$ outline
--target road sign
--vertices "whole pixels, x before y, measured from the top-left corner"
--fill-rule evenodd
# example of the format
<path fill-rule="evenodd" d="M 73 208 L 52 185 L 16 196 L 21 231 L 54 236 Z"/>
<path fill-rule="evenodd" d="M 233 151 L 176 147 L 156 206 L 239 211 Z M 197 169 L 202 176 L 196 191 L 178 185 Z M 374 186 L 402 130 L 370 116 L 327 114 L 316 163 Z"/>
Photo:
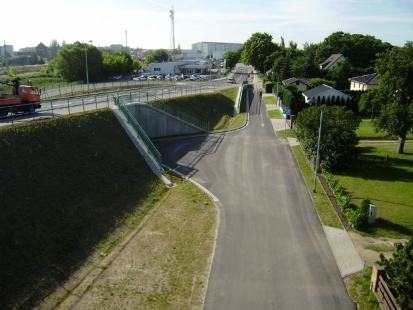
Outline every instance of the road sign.
<path fill-rule="evenodd" d="M 289 109 L 285 108 L 284 110 L 283 108 L 283 114 L 287 115 L 291 115 L 291 109 Z"/>

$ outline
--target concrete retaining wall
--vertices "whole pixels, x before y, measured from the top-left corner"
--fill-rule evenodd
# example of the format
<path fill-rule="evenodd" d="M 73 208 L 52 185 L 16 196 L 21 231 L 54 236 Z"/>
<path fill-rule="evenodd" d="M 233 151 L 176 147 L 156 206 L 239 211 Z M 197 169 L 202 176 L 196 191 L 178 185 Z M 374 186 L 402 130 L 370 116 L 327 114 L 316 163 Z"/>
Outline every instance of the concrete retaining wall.
<path fill-rule="evenodd" d="M 205 132 L 204 130 L 173 116 L 169 115 L 162 111 L 146 104 L 135 104 L 131 104 L 125 105 L 139 123 L 139 124 L 150 138 L 156 138 L 169 136 L 182 135 L 196 134 Z"/>

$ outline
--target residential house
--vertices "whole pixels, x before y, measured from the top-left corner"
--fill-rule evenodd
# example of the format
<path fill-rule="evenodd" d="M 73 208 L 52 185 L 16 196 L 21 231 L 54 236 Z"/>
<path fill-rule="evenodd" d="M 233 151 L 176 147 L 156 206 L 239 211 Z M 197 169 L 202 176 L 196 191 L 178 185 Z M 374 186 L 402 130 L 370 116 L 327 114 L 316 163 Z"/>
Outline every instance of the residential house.
<path fill-rule="evenodd" d="M 293 77 L 282 81 L 283 85 L 295 85 L 299 91 L 306 91 L 308 88 L 308 84 L 307 84 L 310 79 L 308 78 L 302 78 L 298 77 L 298 78 Z"/>
<path fill-rule="evenodd" d="M 366 91 L 377 87 L 380 81 L 378 77 L 377 78 L 377 73 L 373 73 L 371 74 L 365 75 L 351 78 L 347 79 L 350 81 L 350 90 L 353 90 Z"/>
<path fill-rule="evenodd" d="M 345 60 L 345 57 L 341 54 L 333 54 L 328 58 L 325 61 L 319 65 L 322 70 L 332 69 L 336 67 L 338 63 Z"/>
<path fill-rule="evenodd" d="M 342 98 L 346 101 L 348 100 L 346 99 L 351 98 L 351 97 L 339 91 L 328 85 L 324 84 L 317 87 L 311 89 L 307 91 L 302 94 L 305 98 L 305 102 L 309 102 L 310 99 L 317 100 L 318 100 L 319 97 L 321 101 L 323 97 L 324 97 L 326 101 L 329 97 L 331 101 L 334 95 L 334 97 L 337 101 L 337 98 Z"/>
<path fill-rule="evenodd" d="M 47 59 L 48 55 L 48 49 L 41 41 L 41 44 L 40 42 L 36 48 L 36 54 L 43 59 Z"/>

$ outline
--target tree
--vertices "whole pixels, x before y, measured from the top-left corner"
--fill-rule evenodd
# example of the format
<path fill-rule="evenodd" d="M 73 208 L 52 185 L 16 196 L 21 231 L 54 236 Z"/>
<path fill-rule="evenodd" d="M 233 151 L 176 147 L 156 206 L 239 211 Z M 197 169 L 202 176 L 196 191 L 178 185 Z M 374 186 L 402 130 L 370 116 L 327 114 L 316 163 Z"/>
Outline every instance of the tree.
<path fill-rule="evenodd" d="M 352 73 L 352 69 L 347 59 L 339 62 L 335 68 L 327 70 L 327 79 L 331 80 L 335 82 L 337 88 L 341 90 L 348 90 L 350 87 L 350 83 L 348 79 L 351 77 Z"/>
<path fill-rule="evenodd" d="M 320 166 L 329 171 L 336 170 L 350 166 L 357 158 L 358 153 L 356 147 L 358 140 L 355 131 L 358 127 L 360 123 L 360 118 L 355 116 L 351 111 L 345 109 L 345 107 L 331 106 L 323 106 L 322 137 L 320 147 Z M 314 162 L 317 156 L 317 151 L 321 109 L 317 107 L 311 107 L 303 110 L 298 114 L 296 125 L 297 127 L 297 137 L 300 142 L 307 157 Z"/>
<path fill-rule="evenodd" d="M 169 56 L 166 50 L 164 49 L 157 49 L 151 54 L 147 56 L 145 61 L 147 65 L 154 62 L 164 62 L 169 60 Z"/>
<path fill-rule="evenodd" d="M 50 44 L 48 51 L 49 51 L 49 59 L 53 59 L 57 57 L 57 53 L 60 48 L 61 48 L 57 40 L 53 39 Z"/>
<path fill-rule="evenodd" d="M 393 258 L 386 259 L 382 253 L 380 255 L 380 259 L 379 264 L 385 267 L 385 272 L 388 286 L 396 292 L 396 299 L 402 309 L 407 310 L 413 309 L 413 236 L 411 236 L 407 243 L 404 245 L 400 243 L 395 244 L 396 249 L 393 254 Z"/>
<path fill-rule="evenodd" d="M 57 56 L 52 64 L 54 72 L 61 77 L 69 82 L 72 82 L 82 80 L 86 80 L 86 54 L 87 52 L 88 75 L 89 81 L 93 82 L 102 79 L 102 68 L 103 58 L 102 54 L 95 46 L 78 42 L 71 44 L 65 44 L 61 50 L 59 50 Z"/>
<path fill-rule="evenodd" d="M 373 119 L 374 115 L 379 113 L 380 111 L 380 100 L 378 95 L 376 94 L 378 90 L 379 89 L 376 88 L 369 90 L 360 96 L 359 107 L 360 113 L 365 114 L 370 114 L 372 119 Z"/>
<path fill-rule="evenodd" d="M 227 67 L 235 67 L 236 64 L 240 61 L 238 53 L 233 51 L 227 51 L 224 56 L 224 59 L 226 59 L 227 65 Z"/>
<path fill-rule="evenodd" d="M 310 88 L 314 88 L 323 84 L 329 85 L 329 86 L 333 87 L 337 86 L 336 85 L 334 81 L 332 81 L 320 78 L 313 78 L 307 82 L 308 87 Z"/>
<path fill-rule="evenodd" d="M 103 55 L 103 71 L 107 77 L 108 76 L 119 74 L 123 75 L 131 73 L 133 70 L 133 61 L 129 53 L 125 51 L 120 51 L 122 52 L 117 52 L 113 54 L 105 53 Z"/>
<path fill-rule="evenodd" d="M 413 132 L 413 107 L 412 103 L 413 99 L 413 42 L 409 41 L 402 48 L 395 48 L 382 55 L 376 62 L 376 70 L 380 79 L 380 83 L 377 88 L 377 91 L 373 93 L 371 100 L 374 102 L 379 102 L 379 107 L 380 113 L 374 124 L 377 131 L 381 130 L 386 131 L 389 136 L 398 136 L 399 142 L 398 153 L 403 155 L 406 136 L 409 131 Z"/>
<path fill-rule="evenodd" d="M 241 58 L 242 63 L 251 65 L 258 69 L 261 72 L 268 70 L 272 67 L 272 63 L 267 61 L 267 57 L 269 56 L 278 49 L 278 46 L 272 42 L 272 36 L 266 33 L 255 33 L 244 43 Z"/>

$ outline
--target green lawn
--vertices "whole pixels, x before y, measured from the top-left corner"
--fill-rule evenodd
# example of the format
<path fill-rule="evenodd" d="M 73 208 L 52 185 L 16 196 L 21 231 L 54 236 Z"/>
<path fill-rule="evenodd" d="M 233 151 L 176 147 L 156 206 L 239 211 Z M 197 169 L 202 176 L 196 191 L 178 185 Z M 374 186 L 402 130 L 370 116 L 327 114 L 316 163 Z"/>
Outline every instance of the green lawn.
<path fill-rule="evenodd" d="M 283 117 L 281 111 L 278 109 L 274 109 L 276 110 L 272 110 L 268 111 L 268 114 L 271 119 L 282 119 Z"/>
<path fill-rule="evenodd" d="M 361 139 L 378 140 L 376 139 L 383 140 L 397 140 L 397 138 L 395 137 L 388 137 L 385 131 L 376 132 L 371 121 L 369 120 L 363 120 L 360 124 L 359 128 L 356 131 L 357 136 Z M 407 139 L 413 139 L 413 133 L 412 135 L 411 133 L 407 135 Z"/>
<path fill-rule="evenodd" d="M 413 141 L 406 142 L 405 147 L 405 154 L 397 154 L 397 150 L 398 142 L 380 142 L 362 141 L 359 146 L 361 153 L 359 161 L 355 163 L 354 168 L 348 171 L 334 174 L 335 176 L 350 195 L 353 203 L 359 205 L 362 199 L 369 197 L 372 203 L 378 206 L 377 220 L 375 224 L 363 229 L 361 232 L 375 237 L 405 238 L 413 234 L 413 202 L 412 198 L 413 188 Z M 388 158 L 386 162 L 386 155 Z"/>
<path fill-rule="evenodd" d="M 322 224 L 327 226 L 339 228 L 343 228 L 340 220 L 337 214 L 332 206 L 328 197 L 323 190 L 318 190 L 317 193 L 313 193 L 314 175 L 313 169 L 307 160 L 300 146 L 293 146 L 292 149 L 303 176 L 304 180 L 307 185 L 310 194 L 319 217 Z M 319 181 L 317 179 L 317 188 L 321 189 L 322 187 Z M 278 136 L 281 131 L 277 132 Z"/>
<path fill-rule="evenodd" d="M 351 197 L 352 203 L 358 206 L 364 198 L 370 198 L 371 202 L 378 206 L 376 223 L 363 228 L 358 232 L 362 234 L 374 237 L 405 238 L 413 234 L 413 141 L 409 140 L 405 143 L 404 154 L 397 154 L 398 144 L 397 140 L 377 141 L 379 139 L 385 139 L 385 135 L 375 133 L 370 121 L 363 121 L 360 128 L 357 132 L 358 136 L 363 138 L 358 147 L 361 154 L 359 159 L 350 170 L 343 172 L 336 172 L 334 175 Z M 303 175 L 311 192 L 313 184 L 312 182 L 313 172 L 312 168 L 303 160 L 301 148 L 295 146 L 293 149 Z M 323 197 L 312 195 L 316 207 L 323 224 L 328 226 L 330 215 L 325 215 L 328 203 L 327 199 L 320 204 L 325 206 L 319 207 L 319 200 L 323 201 Z M 285 136 L 284 131 L 278 131 L 276 135 Z M 290 130 L 287 136 L 294 135 L 294 131 Z"/>
<path fill-rule="evenodd" d="M 264 99 L 265 104 L 275 105 L 277 104 L 275 99 L 274 96 L 263 96 L 263 101 Z"/>

